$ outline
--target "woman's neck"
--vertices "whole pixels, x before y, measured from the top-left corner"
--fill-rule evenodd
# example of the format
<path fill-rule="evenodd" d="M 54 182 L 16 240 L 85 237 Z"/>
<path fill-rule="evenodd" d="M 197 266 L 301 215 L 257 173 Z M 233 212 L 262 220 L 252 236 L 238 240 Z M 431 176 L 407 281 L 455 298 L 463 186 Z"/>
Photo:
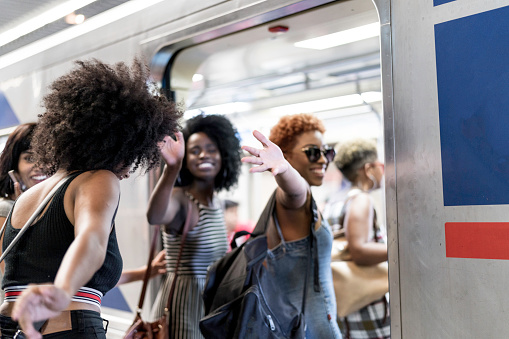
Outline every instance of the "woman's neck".
<path fill-rule="evenodd" d="M 215 197 L 214 186 L 209 184 L 204 185 L 203 183 L 197 182 L 195 181 L 189 186 L 188 191 L 190 194 L 202 204 L 206 206 L 211 206 Z"/>
<path fill-rule="evenodd" d="M 352 188 L 356 188 L 361 190 L 362 191 L 367 192 L 372 188 L 373 184 L 371 181 L 367 180 L 359 180 L 352 185 Z"/>

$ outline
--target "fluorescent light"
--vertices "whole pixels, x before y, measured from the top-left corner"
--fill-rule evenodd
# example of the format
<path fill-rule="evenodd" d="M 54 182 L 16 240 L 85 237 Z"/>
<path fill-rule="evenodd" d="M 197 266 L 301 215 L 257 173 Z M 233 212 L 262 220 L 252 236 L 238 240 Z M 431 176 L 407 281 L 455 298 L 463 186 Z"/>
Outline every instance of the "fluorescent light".
<path fill-rule="evenodd" d="M 382 94 L 381 92 L 371 91 L 369 92 L 365 92 L 361 94 L 362 99 L 366 102 L 369 103 L 382 101 Z"/>
<path fill-rule="evenodd" d="M 202 113 L 207 114 L 228 114 L 240 112 L 245 112 L 251 110 L 251 104 L 244 102 L 231 102 L 233 103 L 228 103 L 211 106 L 199 108 L 188 110 L 184 113 L 184 118 L 186 120 Z"/>
<path fill-rule="evenodd" d="M 321 50 L 369 38 L 379 36 L 380 24 L 376 22 L 371 24 L 370 24 L 322 36 L 294 43 L 295 48 L 296 47 Z"/>
<path fill-rule="evenodd" d="M 192 80 L 194 82 L 198 82 L 204 79 L 204 76 L 201 74 L 197 73 L 193 75 Z"/>
<path fill-rule="evenodd" d="M 348 95 L 317 100 L 293 104 L 275 107 L 268 110 L 272 113 L 283 115 L 291 114 L 304 113 L 311 113 L 339 108 L 361 105 L 365 103 L 359 94 L 351 94 L 353 95 Z"/>
<path fill-rule="evenodd" d="M 5 68 L 15 63 L 28 58 L 85 34 L 137 12 L 163 1 L 164 0 L 131 0 L 110 10 L 106 11 L 87 20 L 82 24 L 68 28 L 49 37 L 45 38 L 6 54 L 0 57 L 0 69 Z"/>
<path fill-rule="evenodd" d="M 8 30 L 0 35 L 0 46 L 5 45 L 23 36 L 40 28 L 61 18 L 62 18 L 78 9 L 82 8 L 98 0 L 72 0 L 61 4 L 33 18 L 28 20 L 13 28 Z"/>

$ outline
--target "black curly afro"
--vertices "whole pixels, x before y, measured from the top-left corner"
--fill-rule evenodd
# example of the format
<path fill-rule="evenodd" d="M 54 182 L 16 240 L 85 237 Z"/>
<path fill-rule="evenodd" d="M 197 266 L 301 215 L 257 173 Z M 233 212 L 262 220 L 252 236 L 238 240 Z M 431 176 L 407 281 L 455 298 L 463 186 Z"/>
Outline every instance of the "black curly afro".
<path fill-rule="evenodd" d="M 201 114 L 188 120 L 185 127 L 182 132 L 186 143 L 190 136 L 196 133 L 203 132 L 216 144 L 220 152 L 222 164 L 220 170 L 215 179 L 214 188 L 217 192 L 223 189 L 229 189 L 237 184 L 241 168 L 241 152 L 239 136 L 237 131 L 228 119 L 221 115 L 205 115 Z M 187 186 L 192 183 L 193 177 L 187 167 L 187 153 L 183 160 L 181 170 L 179 176 L 180 179 L 176 186 Z"/>
<path fill-rule="evenodd" d="M 110 65 L 94 59 L 89 61 L 76 61 L 77 67 L 69 73 L 57 79 L 50 87 L 50 93 L 44 97 L 45 114 L 39 115 L 39 122 L 33 136 L 32 147 L 36 162 L 50 174 L 62 169 L 69 171 L 106 169 L 116 173 L 129 166 L 133 166 L 131 172 L 139 168 L 150 169 L 159 164 L 160 158 L 158 143 L 167 135 L 173 135 L 179 128 L 178 120 L 183 114 L 175 104 L 159 93 L 154 93 L 153 84 L 148 81 L 149 70 L 140 60 L 135 59 L 131 67 L 122 62 Z"/>

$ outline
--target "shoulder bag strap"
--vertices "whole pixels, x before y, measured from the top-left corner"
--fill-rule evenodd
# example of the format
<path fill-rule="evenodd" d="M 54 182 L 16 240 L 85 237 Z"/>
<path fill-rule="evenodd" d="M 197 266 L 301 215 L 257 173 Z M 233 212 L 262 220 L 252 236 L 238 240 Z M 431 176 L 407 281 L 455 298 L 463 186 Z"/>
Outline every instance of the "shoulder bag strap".
<path fill-rule="evenodd" d="M 141 313 L 144 302 L 144 300 L 148 283 L 150 277 L 151 265 L 154 255 L 155 248 L 160 229 L 159 226 L 156 226 L 157 229 L 155 230 L 153 235 L 152 237 L 151 244 L 147 266 L 146 270 L 144 274 L 143 283 L 138 305 L 138 306 L 137 312 L 139 316 Z"/>
<path fill-rule="evenodd" d="M 41 203 L 37 208 L 32 215 L 21 229 L 17 235 L 11 242 L 7 248 L 0 257 L 0 262 L 4 260 L 5 257 L 12 248 L 19 240 L 33 222 L 36 219 L 52 198 L 56 192 L 69 178 L 69 175 L 59 181 Z M 8 215 L 0 232 L 0 237 L 4 233 L 7 221 L 9 217 L 12 213 L 14 206 L 12 207 Z"/>
<path fill-rule="evenodd" d="M 176 282 L 178 274 L 178 267 L 179 269 L 181 259 L 186 238 L 188 233 L 190 229 L 192 210 L 192 204 L 190 199 L 188 202 L 188 208 L 187 215 L 184 226 L 178 258 L 176 264 L 174 276 L 170 290 L 166 306 L 166 310 L 169 312 L 171 308 L 170 308 L 176 286 Z"/>

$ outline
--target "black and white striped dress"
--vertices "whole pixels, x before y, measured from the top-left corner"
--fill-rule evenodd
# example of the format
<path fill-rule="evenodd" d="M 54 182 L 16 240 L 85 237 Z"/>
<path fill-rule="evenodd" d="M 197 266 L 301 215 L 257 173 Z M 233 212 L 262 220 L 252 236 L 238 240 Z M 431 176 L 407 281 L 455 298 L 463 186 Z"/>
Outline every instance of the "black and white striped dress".
<path fill-rule="evenodd" d="M 225 255 L 228 247 L 223 211 L 219 206 L 206 206 L 201 204 L 190 195 L 191 200 L 199 207 L 199 221 L 188 234 L 182 254 L 172 305 L 170 324 L 171 331 L 170 338 L 175 339 L 182 339 L 203 338 L 199 329 L 199 321 L 204 315 L 204 309 L 202 295 L 208 266 Z M 163 230 L 162 234 L 164 247 L 166 251 L 167 268 L 168 272 L 156 298 L 152 312 L 154 319 L 163 315 L 174 274 L 177 259 L 181 242 L 181 235 L 174 235 L 167 233 Z"/>

